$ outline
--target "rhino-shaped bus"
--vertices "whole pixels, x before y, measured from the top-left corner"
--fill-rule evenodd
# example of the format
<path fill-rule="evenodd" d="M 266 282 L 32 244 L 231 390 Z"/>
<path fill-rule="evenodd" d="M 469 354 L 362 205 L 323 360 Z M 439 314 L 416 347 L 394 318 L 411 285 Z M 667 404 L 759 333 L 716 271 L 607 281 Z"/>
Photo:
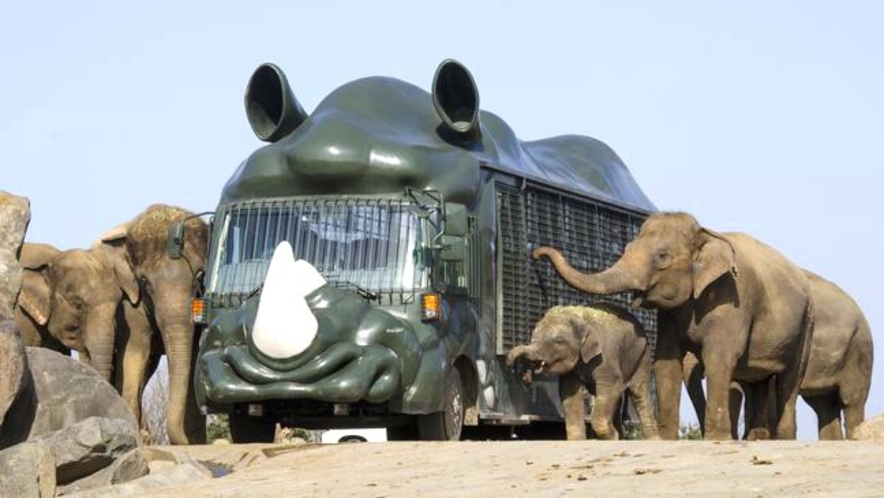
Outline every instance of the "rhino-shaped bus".
<path fill-rule="evenodd" d="M 205 276 L 206 324 L 201 333 L 194 380 L 197 403 L 207 413 L 227 413 L 235 442 L 272 440 L 275 423 L 306 428 L 387 427 L 389 439 L 453 440 L 502 429 L 537 435 L 563 426 L 556 379 L 536 377 L 529 385 L 505 365 L 505 354 L 515 345 L 527 341 L 536 322 L 551 306 L 607 299 L 631 309 L 629 294 L 596 299 L 568 287 L 547 261 L 532 261 L 530 251 L 544 244 L 560 248 L 570 263 L 584 271 L 599 271 L 614 263 L 648 214 L 655 210 L 618 156 L 606 144 L 588 137 L 570 135 L 529 142 L 520 141 L 508 125 L 496 115 L 480 109 L 477 86 L 471 73 L 459 62 L 446 59 L 435 72 L 431 93 L 395 78 L 371 77 L 350 82 L 330 93 L 309 116 L 298 103 L 281 68 L 269 63 L 256 68 L 244 96 L 248 120 L 259 139 L 267 142 L 240 165 L 225 186 L 212 222 L 210 253 Z M 633 310 L 654 338 L 655 314 Z"/>

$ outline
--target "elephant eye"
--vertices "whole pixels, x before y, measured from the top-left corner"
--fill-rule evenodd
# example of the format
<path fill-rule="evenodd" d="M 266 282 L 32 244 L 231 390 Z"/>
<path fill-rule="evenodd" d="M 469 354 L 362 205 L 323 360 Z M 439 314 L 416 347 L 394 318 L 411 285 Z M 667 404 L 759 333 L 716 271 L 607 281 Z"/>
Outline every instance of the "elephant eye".
<path fill-rule="evenodd" d="M 664 266 L 669 263 L 669 262 L 671 258 L 669 253 L 665 251 L 661 252 L 656 254 L 656 261 L 659 267 L 660 266 Z"/>

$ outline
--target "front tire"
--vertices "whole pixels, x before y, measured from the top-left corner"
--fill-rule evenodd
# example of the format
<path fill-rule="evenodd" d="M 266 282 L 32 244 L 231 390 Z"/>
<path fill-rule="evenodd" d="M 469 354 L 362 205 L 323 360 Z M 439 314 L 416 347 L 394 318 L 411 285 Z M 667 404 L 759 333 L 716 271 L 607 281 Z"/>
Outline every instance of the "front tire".
<path fill-rule="evenodd" d="M 455 441 L 460 440 L 463 428 L 464 414 L 464 390 L 457 368 L 452 368 L 447 387 L 445 401 L 442 411 L 418 416 L 418 432 L 421 440 L 432 441 Z"/>
<path fill-rule="evenodd" d="M 273 443 L 275 434 L 275 421 L 265 417 L 255 417 L 251 416 L 247 413 L 235 410 L 229 411 L 229 420 L 230 432 L 233 443 Z"/>

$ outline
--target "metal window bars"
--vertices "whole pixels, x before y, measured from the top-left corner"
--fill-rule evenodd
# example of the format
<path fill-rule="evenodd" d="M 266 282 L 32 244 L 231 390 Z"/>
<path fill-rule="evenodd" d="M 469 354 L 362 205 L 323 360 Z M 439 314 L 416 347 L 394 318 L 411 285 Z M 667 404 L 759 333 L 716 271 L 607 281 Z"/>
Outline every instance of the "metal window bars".
<path fill-rule="evenodd" d="M 218 306 L 234 306 L 261 285 L 264 280 L 274 250 L 281 241 L 286 240 L 292 245 L 296 257 L 310 263 L 332 284 L 345 287 L 350 286 L 379 295 L 388 294 L 391 303 L 395 293 L 402 299 L 412 299 L 414 291 L 425 286 L 427 278 L 420 252 L 428 243 L 424 223 L 408 210 L 409 202 L 397 199 L 311 198 L 306 199 L 288 199 L 248 201 L 228 206 L 220 212 L 220 232 L 212 249 L 207 295 Z"/>
<path fill-rule="evenodd" d="M 593 296 L 570 287 L 558 274 L 548 261 L 534 261 L 531 257 L 532 250 L 543 245 L 558 248 L 573 267 L 584 272 L 596 272 L 606 269 L 619 259 L 628 243 L 636 237 L 644 218 L 639 215 L 565 194 L 530 186 L 520 189 L 499 184 L 497 189 L 499 222 L 500 266 L 498 278 L 502 278 L 502 323 L 500 323 L 498 352 L 504 353 L 516 345 L 529 342 L 532 329 L 548 309 L 557 305 L 576 305 L 599 302 L 607 302 L 618 305 L 632 312 L 642 324 L 647 332 L 652 352 L 656 342 L 656 312 L 632 308 L 632 294 L 628 293 L 605 296 Z"/>

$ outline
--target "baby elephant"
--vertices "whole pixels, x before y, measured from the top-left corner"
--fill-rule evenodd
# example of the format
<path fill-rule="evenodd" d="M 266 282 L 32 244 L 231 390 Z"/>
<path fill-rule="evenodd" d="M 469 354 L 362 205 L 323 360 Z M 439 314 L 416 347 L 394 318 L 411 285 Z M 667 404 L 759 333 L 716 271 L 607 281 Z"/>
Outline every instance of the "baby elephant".
<path fill-rule="evenodd" d="M 589 306 L 560 306 L 550 309 L 534 328 L 530 344 L 515 346 L 506 357 L 510 366 L 520 357 L 539 367 L 539 372 L 560 376 L 560 394 L 564 410 L 568 441 L 586 439 L 584 392 L 583 385 L 596 397 L 590 420 L 593 431 L 599 439 L 618 439 L 619 435 L 614 426 L 613 419 L 618 410 L 623 393 L 628 388 L 639 415 L 644 439 L 659 439 L 656 422 L 650 397 L 650 350 L 643 327 L 632 315 L 612 305 L 597 304 Z"/>

